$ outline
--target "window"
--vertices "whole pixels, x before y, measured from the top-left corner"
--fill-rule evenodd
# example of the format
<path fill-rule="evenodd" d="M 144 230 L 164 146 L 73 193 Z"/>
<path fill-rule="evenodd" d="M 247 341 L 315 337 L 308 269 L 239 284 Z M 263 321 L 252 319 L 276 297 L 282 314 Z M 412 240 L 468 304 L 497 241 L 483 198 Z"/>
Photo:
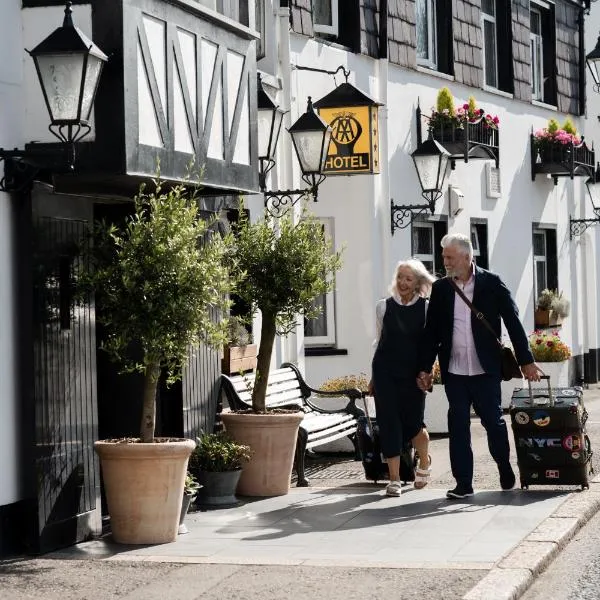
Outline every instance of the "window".
<path fill-rule="evenodd" d="M 313 22 L 315 31 L 321 33 L 337 36 L 338 34 L 338 0 L 312 0 L 313 12 Z"/>
<path fill-rule="evenodd" d="M 451 0 L 416 0 L 415 8 L 416 18 L 416 31 L 417 61 L 419 65 L 452 75 L 452 4 Z"/>
<path fill-rule="evenodd" d="M 495 0 L 482 0 L 482 6 L 481 10 L 482 20 L 483 44 L 484 68 L 485 84 L 494 88 L 498 88 L 497 47 L 496 24 L 496 4 Z"/>
<path fill-rule="evenodd" d="M 474 260 L 476 265 L 484 269 L 489 269 L 488 250 L 488 245 L 487 224 L 484 222 L 473 222 L 473 219 L 471 222 L 471 240 L 473 247 Z"/>
<path fill-rule="evenodd" d="M 447 232 L 447 225 L 445 221 L 428 222 L 426 221 L 413 221 L 412 226 L 412 254 L 414 258 L 419 259 L 432 274 L 442 275 L 444 271 L 440 242 L 442 238 Z"/>
<path fill-rule="evenodd" d="M 541 31 L 541 15 L 540 10 L 532 7 L 530 15 L 530 36 L 531 60 L 532 99 L 541 100 L 543 96 L 543 43 Z"/>
<path fill-rule="evenodd" d="M 481 13 L 481 27 L 483 40 L 484 85 L 511 93 L 513 89 L 513 79 L 511 53 L 512 45 L 512 33 L 511 10 L 509 0 L 482 0 Z M 503 53 L 503 60 L 500 60 L 499 52 L 501 48 Z"/>
<path fill-rule="evenodd" d="M 533 228 L 533 250 L 534 272 L 534 303 L 537 299 L 541 291 L 546 288 L 553 289 L 558 289 L 557 268 L 556 232 L 552 229 Z"/>
<path fill-rule="evenodd" d="M 306 346 L 334 346 L 336 342 L 335 330 L 334 297 L 333 291 L 315 298 L 314 305 L 320 308 L 321 312 L 317 317 L 310 319 L 304 319 L 304 333 Z M 322 229 L 323 235 L 332 241 L 332 250 L 334 249 L 333 240 L 333 218 L 319 218 Z"/>
<path fill-rule="evenodd" d="M 417 59 L 420 64 L 427 66 L 433 69 L 437 69 L 436 30 L 436 19 L 435 0 L 416 0 L 415 11 L 416 9 L 416 21 L 417 27 L 416 31 L 417 43 Z"/>
<path fill-rule="evenodd" d="M 532 98 L 547 104 L 556 105 L 556 90 L 555 67 L 556 60 L 555 47 L 555 20 L 554 5 L 543 0 L 531 0 L 530 11 L 530 41 Z"/>

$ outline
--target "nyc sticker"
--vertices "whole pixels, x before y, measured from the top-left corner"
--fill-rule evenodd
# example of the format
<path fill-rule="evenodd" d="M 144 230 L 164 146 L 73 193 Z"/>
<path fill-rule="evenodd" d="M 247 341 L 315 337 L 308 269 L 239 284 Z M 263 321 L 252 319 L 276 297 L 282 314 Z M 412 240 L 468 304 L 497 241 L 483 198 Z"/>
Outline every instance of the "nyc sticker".
<path fill-rule="evenodd" d="M 533 423 L 537 426 L 541 427 L 545 427 L 549 425 L 551 420 L 549 414 L 544 411 L 536 411 L 533 416 Z"/>
<path fill-rule="evenodd" d="M 524 425 L 528 424 L 530 420 L 529 416 L 526 412 L 520 411 L 514 415 L 515 421 L 516 423 L 520 425 Z"/>

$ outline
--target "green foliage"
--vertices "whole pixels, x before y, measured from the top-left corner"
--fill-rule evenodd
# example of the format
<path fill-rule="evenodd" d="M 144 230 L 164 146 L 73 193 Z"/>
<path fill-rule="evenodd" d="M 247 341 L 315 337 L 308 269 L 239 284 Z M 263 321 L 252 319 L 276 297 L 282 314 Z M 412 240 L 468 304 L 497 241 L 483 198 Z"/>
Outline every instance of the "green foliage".
<path fill-rule="evenodd" d="M 548 123 L 547 128 L 548 133 L 552 134 L 557 132 L 560 128 L 560 126 L 557 120 L 553 118 L 549 119 Z"/>
<path fill-rule="evenodd" d="M 241 469 L 245 462 L 251 459 L 252 454 L 250 446 L 236 442 L 224 433 L 209 433 L 204 434 L 197 438 L 197 444 L 190 457 L 189 462 L 189 468 L 194 472 L 202 471 L 219 472 Z"/>
<path fill-rule="evenodd" d="M 562 129 L 566 132 L 573 135 L 577 135 L 577 131 L 575 126 L 571 118 L 567 117 L 562 126 Z"/>
<path fill-rule="evenodd" d="M 200 485 L 193 474 L 191 474 L 188 470 L 184 484 L 184 493 L 189 496 L 196 495 L 201 486 Z"/>
<path fill-rule="evenodd" d="M 123 230 L 101 224 L 96 231 L 94 260 L 96 268 L 88 280 L 101 296 L 102 310 L 100 315 L 101 323 L 107 327 L 107 338 L 103 348 L 117 361 L 122 362 L 124 372 L 136 371 L 146 373 L 148 365 L 156 363 L 167 370 L 170 382 L 178 378 L 191 346 L 202 341 L 211 345 L 222 345 L 226 338 L 227 321 L 215 322 L 218 311 L 229 312 L 227 296 L 231 289 L 225 258 L 231 241 L 209 231 L 210 223 L 200 218 L 194 194 L 181 184 L 168 188 L 157 178 L 152 192 L 147 192 L 143 185 L 135 199 L 135 213 L 128 218 Z M 142 361 L 134 361 L 128 351 L 132 342 L 141 345 Z"/>
<path fill-rule="evenodd" d="M 299 312 L 310 318 L 317 316 L 320 310 L 312 304 L 315 298 L 332 290 L 334 286 L 333 274 L 341 267 L 341 252 L 332 252 L 331 244 L 325 237 L 321 226 L 315 218 L 305 213 L 297 224 L 293 223 L 291 211 L 276 221 L 277 229 L 270 217 L 252 224 L 246 219 L 241 220 L 237 232 L 237 243 L 235 253 L 235 263 L 241 280 L 236 290 L 237 295 L 251 305 L 254 312 L 258 308 L 262 313 L 275 316 L 278 334 L 287 334 L 295 328 Z"/>
<path fill-rule="evenodd" d="M 454 115 L 456 111 L 455 110 L 454 99 L 452 93 L 448 87 L 442 87 L 438 92 L 437 96 L 436 109 L 437 112 L 442 113 L 446 110 L 450 115 Z"/>
<path fill-rule="evenodd" d="M 477 108 L 476 100 L 474 96 L 470 95 L 468 99 L 468 106 L 467 110 L 469 118 L 474 118 L 479 115 L 479 111 Z"/>

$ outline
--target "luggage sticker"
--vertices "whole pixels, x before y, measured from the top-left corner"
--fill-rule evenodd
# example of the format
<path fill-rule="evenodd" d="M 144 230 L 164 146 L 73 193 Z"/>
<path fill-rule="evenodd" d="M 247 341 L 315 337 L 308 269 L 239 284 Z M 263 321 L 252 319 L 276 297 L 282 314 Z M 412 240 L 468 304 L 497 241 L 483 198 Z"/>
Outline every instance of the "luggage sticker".
<path fill-rule="evenodd" d="M 578 452 L 573 452 L 571 455 L 571 457 L 575 460 L 579 459 L 580 457 L 580 453 Z"/>
<path fill-rule="evenodd" d="M 544 411 L 539 411 L 539 410 L 534 413 L 533 418 L 533 423 L 537 426 L 541 427 L 545 427 L 550 424 L 551 419 L 548 413 Z"/>
<path fill-rule="evenodd" d="M 526 412 L 522 411 L 518 411 L 514 416 L 516 424 L 522 425 L 526 425 L 529 421 L 530 420 L 529 416 Z"/>
<path fill-rule="evenodd" d="M 582 442 L 581 437 L 577 434 L 569 435 L 562 440 L 562 444 L 564 449 L 568 451 L 571 451 L 575 453 L 582 449 Z"/>
<path fill-rule="evenodd" d="M 551 479 L 558 479 L 560 476 L 560 471 L 556 469 L 554 470 L 549 470 L 546 470 L 546 478 Z"/>
<path fill-rule="evenodd" d="M 571 388 L 561 388 L 560 391 L 560 395 L 565 396 L 576 396 L 578 392 L 575 389 Z"/>

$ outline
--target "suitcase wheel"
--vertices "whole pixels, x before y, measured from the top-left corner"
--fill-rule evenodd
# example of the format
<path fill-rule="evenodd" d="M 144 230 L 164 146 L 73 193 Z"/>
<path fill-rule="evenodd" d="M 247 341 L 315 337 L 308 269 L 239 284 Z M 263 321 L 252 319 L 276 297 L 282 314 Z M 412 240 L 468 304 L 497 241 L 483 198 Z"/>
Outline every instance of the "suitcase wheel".
<path fill-rule="evenodd" d="M 522 490 L 526 490 L 530 488 L 529 487 L 526 483 L 522 482 L 521 483 L 521 488 Z"/>
<path fill-rule="evenodd" d="M 581 487 L 582 491 L 585 490 L 589 490 L 589 484 L 582 484 Z"/>

